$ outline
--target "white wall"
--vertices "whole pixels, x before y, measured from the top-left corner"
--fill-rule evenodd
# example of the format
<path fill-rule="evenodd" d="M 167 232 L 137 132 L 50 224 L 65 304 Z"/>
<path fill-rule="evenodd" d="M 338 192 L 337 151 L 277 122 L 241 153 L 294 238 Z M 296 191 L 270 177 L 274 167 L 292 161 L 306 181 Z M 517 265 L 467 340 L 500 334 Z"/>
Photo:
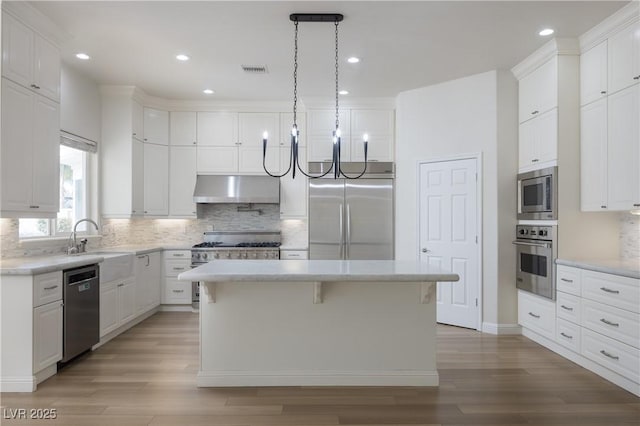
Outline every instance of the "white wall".
<path fill-rule="evenodd" d="M 101 99 L 98 86 L 95 82 L 63 62 L 61 72 L 61 100 L 60 123 L 61 129 L 68 132 L 96 142 L 100 142 L 101 126 Z"/>
<path fill-rule="evenodd" d="M 396 259 L 416 259 L 418 255 L 417 165 L 419 161 L 465 154 L 482 153 L 482 214 L 483 322 L 492 326 L 517 324 L 517 314 L 515 280 L 515 253 L 511 245 L 516 223 L 517 127 L 517 88 L 515 79 L 506 71 L 492 71 L 465 78 L 401 93 L 397 99 L 396 119 L 397 123 L 396 156 L 397 165 L 396 182 Z"/>

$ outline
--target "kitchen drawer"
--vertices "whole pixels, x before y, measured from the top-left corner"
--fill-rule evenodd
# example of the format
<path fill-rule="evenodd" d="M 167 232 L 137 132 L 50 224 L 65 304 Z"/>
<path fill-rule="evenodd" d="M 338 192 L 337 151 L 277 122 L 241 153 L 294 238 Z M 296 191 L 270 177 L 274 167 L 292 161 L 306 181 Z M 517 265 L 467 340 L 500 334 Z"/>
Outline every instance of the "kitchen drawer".
<path fill-rule="evenodd" d="M 165 259 L 164 265 L 165 271 L 164 275 L 168 277 L 177 277 L 181 273 L 190 270 L 191 268 L 190 260 L 188 261 L 182 259 L 178 260 L 169 259 Z"/>
<path fill-rule="evenodd" d="M 304 260 L 308 259 L 308 251 L 304 250 L 281 250 L 280 253 L 280 259 L 283 260 Z"/>
<path fill-rule="evenodd" d="M 190 250 L 167 250 L 165 251 L 164 252 L 164 258 L 168 260 L 171 259 L 186 259 L 189 263 L 191 259 L 191 254 Z"/>
<path fill-rule="evenodd" d="M 181 281 L 174 279 L 166 279 L 162 303 L 165 304 L 192 304 L 192 282 Z"/>
<path fill-rule="evenodd" d="M 556 307 L 556 311 L 557 317 L 569 321 L 573 322 L 575 324 L 580 324 L 581 312 L 581 308 L 580 297 L 574 295 L 561 292 L 557 292 Z"/>
<path fill-rule="evenodd" d="M 552 340 L 555 340 L 556 307 L 553 301 L 539 297 L 523 291 L 518 291 L 518 318 L 519 324 Z"/>
<path fill-rule="evenodd" d="M 581 347 L 581 327 L 578 325 L 568 321 L 558 318 L 556 328 L 556 341 L 560 344 L 577 353 L 580 353 Z"/>
<path fill-rule="evenodd" d="M 637 383 L 640 383 L 640 350 L 582 327 L 581 350 L 582 355 L 627 378 Z"/>
<path fill-rule="evenodd" d="M 566 293 L 572 294 L 576 296 L 581 296 L 581 270 L 579 269 L 557 264 L 556 273 L 556 286 L 557 290 Z"/>
<path fill-rule="evenodd" d="M 62 299 L 63 295 L 63 279 L 61 270 L 44 274 L 35 275 L 33 279 L 34 292 L 33 293 L 33 306 L 36 307 Z"/>
<path fill-rule="evenodd" d="M 640 280 L 631 278 L 585 270 L 582 270 L 582 297 L 588 299 L 596 301 L 633 312 L 640 313 Z"/>
<path fill-rule="evenodd" d="M 582 299 L 582 326 L 605 335 L 609 337 L 620 341 L 636 348 L 640 348 L 640 314 L 639 314 L 616 308 L 612 306 L 585 299 Z"/>

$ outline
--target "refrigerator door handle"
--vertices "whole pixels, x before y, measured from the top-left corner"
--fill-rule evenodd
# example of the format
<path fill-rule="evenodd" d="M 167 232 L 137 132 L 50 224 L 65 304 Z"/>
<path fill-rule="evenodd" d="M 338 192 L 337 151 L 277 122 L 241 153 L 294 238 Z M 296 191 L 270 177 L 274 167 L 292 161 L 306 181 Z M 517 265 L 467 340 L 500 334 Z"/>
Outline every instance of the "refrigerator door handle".
<path fill-rule="evenodd" d="M 339 205 L 339 227 L 340 233 L 339 244 L 340 248 L 339 255 L 340 259 L 344 259 L 344 253 L 343 255 L 344 246 L 343 215 L 343 205 L 341 202 Z"/>
<path fill-rule="evenodd" d="M 346 207 L 346 242 L 345 246 L 346 246 L 345 250 L 346 254 L 346 259 L 350 259 L 350 255 L 351 233 L 351 228 L 350 230 L 351 224 L 350 206 L 347 202 Z"/>

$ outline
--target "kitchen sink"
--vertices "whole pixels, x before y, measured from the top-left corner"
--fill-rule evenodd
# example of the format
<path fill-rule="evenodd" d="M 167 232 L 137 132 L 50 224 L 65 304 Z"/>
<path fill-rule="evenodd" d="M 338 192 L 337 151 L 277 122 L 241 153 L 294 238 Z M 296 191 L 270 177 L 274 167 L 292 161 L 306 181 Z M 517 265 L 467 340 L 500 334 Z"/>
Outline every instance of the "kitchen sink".
<path fill-rule="evenodd" d="M 91 251 L 89 252 L 79 253 L 78 256 L 90 255 L 103 257 L 105 259 L 100 264 L 100 283 L 105 283 L 130 277 L 134 274 L 134 253 L 130 252 L 98 251 Z"/>

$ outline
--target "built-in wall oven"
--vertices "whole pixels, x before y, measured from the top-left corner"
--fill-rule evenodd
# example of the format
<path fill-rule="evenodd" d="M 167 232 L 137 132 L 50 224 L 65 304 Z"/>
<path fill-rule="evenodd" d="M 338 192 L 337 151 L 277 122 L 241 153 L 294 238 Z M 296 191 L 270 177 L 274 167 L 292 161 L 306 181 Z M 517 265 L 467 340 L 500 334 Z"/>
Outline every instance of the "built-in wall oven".
<path fill-rule="evenodd" d="M 553 220 L 557 219 L 557 190 L 558 184 L 557 167 L 553 167 L 536 170 L 518 175 L 518 219 L 525 220 Z"/>
<path fill-rule="evenodd" d="M 557 230 L 556 226 L 516 225 L 516 240 L 512 243 L 516 245 L 517 262 L 516 279 L 516 288 L 526 291 L 554 300 L 555 296 L 555 261 L 557 254 Z"/>

